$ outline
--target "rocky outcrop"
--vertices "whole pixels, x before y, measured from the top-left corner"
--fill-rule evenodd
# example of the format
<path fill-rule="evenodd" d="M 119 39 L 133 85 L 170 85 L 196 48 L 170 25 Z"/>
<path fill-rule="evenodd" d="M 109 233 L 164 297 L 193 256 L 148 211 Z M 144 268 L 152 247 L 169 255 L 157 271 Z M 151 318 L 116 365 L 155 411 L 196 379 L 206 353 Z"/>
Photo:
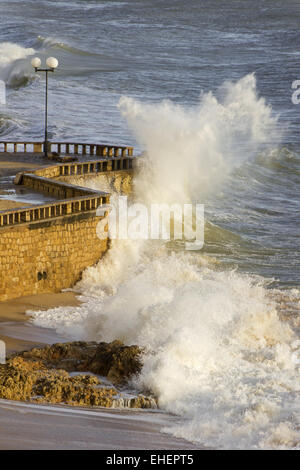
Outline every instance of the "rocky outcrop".
<path fill-rule="evenodd" d="M 157 406 L 156 400 L 150 396 L 138 395 L 129 399 L 122 397 L 122 392 L 115 387 L 125 385 L 132 375 L 138 374 L 142 367 L 141 358 L 142 350 L 137 346 L 127 346 L 117 340 L 111 343 L 81 342 L 59 343 L 41 348 L 35 348 L 12 356 L 5 365 L 0 365 L 0 398 L 37 402 L 64 403 L 75 405 L 114 407 L 121 406 L 128 406 L 132 408 L 152 408 Z M 97 376 L 86 372 L 88 371 L 105 377 L 112 382 L 111 386 L 103 385 Z M 77 371 L 82 373 L 74 375 Z"/>
<path fill-rule="evenodd" d="M 46 367 L 60 368 L 69 371 L 89 371 L 106 377 L 113 383 L 117 385 L 123 384 L 132 376 L 140 372 L 142 365 L 140 358 L 142 351 L 137 345 L 127 346 L 120 341 L 116 340 L 110 343 L 102 342 L 98 343 L 94 342 L 86 342 L 80 341 L 68 343 L 58 343 L 42 348 L 35 348 L 29 351 L 24 352 L 18 355 L 26 359 L 39 359 Z"/>
<path fill-rule="evenodd" d="M 88 366 L 88 370 L 97 374 L 105 376 L 114 384 L 122 384 L 134 375 L 140 372 L 142 365 L 140 358 L 142 350 L 136 345 L 128 346 L 124 345 L 121 341 L 116 340 L 115 342 L 109 343 L 102 342 L 98 344 L 96 351 Z"/>
<path fill-rule="evenodd" d="M 75 405 L 101 406 L 108 407 L 113 406 L 113 398 L 117 393 L 116 389 L 112 387 L 101 387 L 101 382 L 96 376 L 88 375 L 80 375 L 72 376 L 64 370 L 48 369 L 40 360 L 27 360 L 21 357 L 14 357 L 5 364 L 0 366 L 0 398 L 15 400 L 57 403 L 65 403 Z"/>
<path fill-rule="evenodd" d="M 48 345 L 42 348 L 34 348 L 28 351 L 23 352 L 17 355 L 27 360 L 39 360 L 47 367 L 64 369 L 66 371 L 84 371 L 88 370 L 88 366 L 95 355 L 97 349 L 98 343 L 94 342 L 90 342 L 76 341 L 77 342 L 60 343 L 56 343 L 52 345 Z"/>

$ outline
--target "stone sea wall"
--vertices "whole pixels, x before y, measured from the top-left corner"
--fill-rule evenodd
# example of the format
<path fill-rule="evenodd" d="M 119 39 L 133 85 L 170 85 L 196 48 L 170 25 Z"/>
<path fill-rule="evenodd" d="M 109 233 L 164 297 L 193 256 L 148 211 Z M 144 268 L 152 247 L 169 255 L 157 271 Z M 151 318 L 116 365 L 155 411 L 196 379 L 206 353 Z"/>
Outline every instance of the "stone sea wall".
<path fill-rule="evenodd" d="M 75 214 L 69 217 L 53 218 L 47 221 L 37 222 L 9 228 L 0 232 L 0 258 L 1 272 L 0 297 L 1 301 L 25 295 L 50 292 L 58 292 L 65 288 L 71 287 L 78 281 L 83 270 L 87 267 L 96 263 L 107 249 L 107 240 L 100 240 L 97 235 L 96 228 L 100 220 L 94 211 L 82 214 Z"/>
<path fill-rule="evenodd" d="M 109 194 L 98 191 L 79 187 L 81 182 L 86 178 L 95 177 L 103 178 L 111 189 L 118 192 L 128 194 L 131 189 L 133 166 L 131 160 L 127 159 L 118 164 L 122 167 L 117 169 L 116 162 L 105 164 L 105 169 L 95 164 L 90 164 L 85 171 L 82 164 L 61 165 L 51 166 L 44 169 L 17 175 L 16 182 L 55 196 L 60 200 L 56 202 L 17 210 L 5 211 L 0 212 L 0 302 L 26 295 L 51 292 L 58 292 L 65 288 L 71 287 L 79 280 L 84 269 L 96 263 L 103 255 L 108 248 L 108 239 L 99 240 L 96 228 L 102 217 L 96 216 L 96 210 L 98 206 L 109 201 Z M 74 178 L 79 178 L 79 185 L 73 183 Z"/>

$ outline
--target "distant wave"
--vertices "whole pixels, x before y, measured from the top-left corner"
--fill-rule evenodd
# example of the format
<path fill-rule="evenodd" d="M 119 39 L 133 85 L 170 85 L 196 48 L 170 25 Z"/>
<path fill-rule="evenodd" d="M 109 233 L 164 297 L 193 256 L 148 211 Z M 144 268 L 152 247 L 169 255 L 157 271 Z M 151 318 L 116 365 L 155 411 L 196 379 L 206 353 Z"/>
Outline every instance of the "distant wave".
<path fill-rule="evenodd" d="M 15 130 L 18 126 L 18 125 L 17 121 L 13 119 L 9 116 L 5 115 L 2 115 L 0 112 L 0 135 L 1 137 L 10 133 Z"/>
<path fill-rule="evenodd" d="M 35 50 L 32 48 L 26 48 L 18 44 L 9 42 L 4 42 L 0 43 L 0 66 L 3 66 L 8 65 L 17 60 L 26 58 L 27 57 L 34 54 Z"/>
<path fill-rule="evenodd" d="M 68 44 L 59 40 L 58 38 L 52 37 L 44 37 L 39 35 L 37 39 L 37 48 L 40 48 L 46 50 L 51 48 L 52 49 L 58 49 L 66 51 L 71 53 L 80 55 L 97 56 L 101 56 L 100 54 L 94 53 L 87 51 L 71 46 Z"/>

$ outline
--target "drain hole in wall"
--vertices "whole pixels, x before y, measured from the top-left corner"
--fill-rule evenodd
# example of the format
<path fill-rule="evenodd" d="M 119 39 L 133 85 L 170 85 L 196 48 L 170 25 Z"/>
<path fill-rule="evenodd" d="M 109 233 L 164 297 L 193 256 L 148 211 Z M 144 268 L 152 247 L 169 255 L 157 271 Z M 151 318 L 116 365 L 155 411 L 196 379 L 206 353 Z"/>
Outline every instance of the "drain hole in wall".
<path fill-rule="evenodd" d="M 37 277 L 38 281 L 42 280 L 42 279 L 46 280 L 47 278 L 47 274 L 44 270 L 43 272 L 39 272 L 37 273 Z"/>

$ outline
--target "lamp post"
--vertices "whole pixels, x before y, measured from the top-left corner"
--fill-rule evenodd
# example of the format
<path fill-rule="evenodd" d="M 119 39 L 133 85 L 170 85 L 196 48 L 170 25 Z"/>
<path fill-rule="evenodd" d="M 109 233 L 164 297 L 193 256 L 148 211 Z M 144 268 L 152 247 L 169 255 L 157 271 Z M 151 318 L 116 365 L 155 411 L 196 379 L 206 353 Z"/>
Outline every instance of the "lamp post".
<path fill-rule="evenodd" d="M 46 63 L 47 67 L 49 68 L 40 68 L 41 64 L 41 60 L 37 57 L 36 57 L 32 59 L 31 64 L 35 70 L 35 72 L 45 72 L 46 76 L 45 102 L 45 132 L 44 147 L 44 151 L 45 157 L 48 157 L 48 140 L 47 125 L 48 115 L 47 117 L 48 111 L 48 72 L 54 72 L 58 65 L 58 61 L 56 58 L 52 57 L 47 58 Z"/>

